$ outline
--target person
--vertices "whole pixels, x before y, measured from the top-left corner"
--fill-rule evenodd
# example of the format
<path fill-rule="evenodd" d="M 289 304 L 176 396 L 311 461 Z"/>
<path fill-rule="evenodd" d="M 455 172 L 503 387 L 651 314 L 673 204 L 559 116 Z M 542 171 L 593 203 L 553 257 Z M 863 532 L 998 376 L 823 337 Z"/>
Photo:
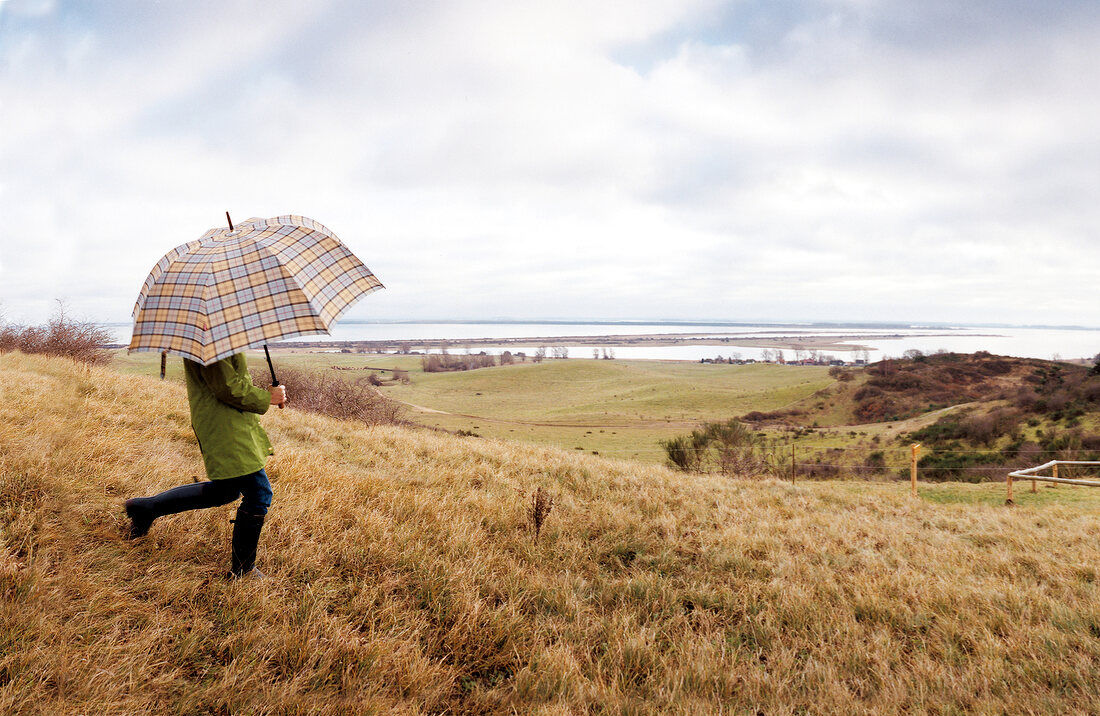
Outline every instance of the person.
<path fill-rule="evenodd" d="M 273 495 L 264 467 L 273 450 L 259 419 L 272 405 L 284 406 L 287 394 L 283 385 L 265 389 L 253 385 L 244 353 L 238 353 L 206 366 L 185 358 L 184 365 L 192 426 L 198 441 L 208 480 L 174 487 L 151 497 L 131 498 L 125 502 L 125 511 L 131 522 L 128 538 L 136 539 L 146 535 L 157 518 L 185 511 L 225 505 L 243 496 L 236 513 L 232 538 L 230 578 L 265 576 L 255 567 L 258 541 Z"/>

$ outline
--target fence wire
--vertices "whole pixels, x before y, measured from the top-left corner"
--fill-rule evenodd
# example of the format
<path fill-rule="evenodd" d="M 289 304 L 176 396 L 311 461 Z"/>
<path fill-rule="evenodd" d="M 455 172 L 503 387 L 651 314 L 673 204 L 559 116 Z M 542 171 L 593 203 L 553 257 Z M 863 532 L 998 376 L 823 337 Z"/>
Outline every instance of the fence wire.
<path fill-rule="evenodd" d="M 839 446 L 816 444 L 778 444 L 764 447 L 728 447 L 708 446 L 699 453 L 715 453 L 720 464 L 722 452 L 737 454 L 763 470 L 784 477 L 811 477 L 819 473 L 826 476 L 842 472 L 863 476 L 874 474 L 898 478 L 909 475 L 912 465 L 912 446 L 890 448 Z M 1077 449 L 1049 450 L 1016 450 L 928 448 L 920 446 L 917 458 L 918 478 L 944 479 L 947 474 L 960 476 L 964 474 L 1000 475 L 1045 461 L 1047 456 L 1071 459 L 1090 451 Z M 970 465 L 920 465 L 920 459 L 929 456 L 985 456 L 991 459 L 984 464 Z M 883 463 L 832 462 L 824 459 L 823 453 L 831 452 L 874 454 L 882 455 Z M 592 451 L 605 456 L 637 457 L 641 455 L 667 455 L 668 451 L 663 448 L 622 449 Z M 714 465 L 702 472 L 721 472 Z"/>

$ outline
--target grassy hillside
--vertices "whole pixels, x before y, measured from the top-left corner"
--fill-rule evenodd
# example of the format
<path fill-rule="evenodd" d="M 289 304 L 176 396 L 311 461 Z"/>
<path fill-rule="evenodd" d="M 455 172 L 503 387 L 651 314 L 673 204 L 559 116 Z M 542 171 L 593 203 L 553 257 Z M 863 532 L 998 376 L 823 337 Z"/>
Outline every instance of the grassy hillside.
<path fill-rule="evenodd" d="M 450 412 L 469 412 L 503 419 L 566 423 L 632 423 L 721 417 L 754 409 L 773 410 L 799 400 L 833 382 L 822 368 L 797 371 L 774 365 L 705 365 L 673 362 L 565 360 L 456 373 L 433 373 L 417 375 L 414 383 L 390 388 L 390 395 Z"/>
<path fill-rule="evenodd" d="M 700 420 L 741 413 L 762 406 L 770 411 L 801 400 L 833 382 L 824 368 L 794 370 L 772 365 L 723 365 L 646 361 L 569 360 L 517 365 L 457 373 L 415 373 L 411 384 L 386 387 L 388 396 L 441 412 L 416 414 L 417 422 L 451 430 L 465 430 L 481 436 L 510 439 L 660 463 L 666 458 L 658 443 Z"/>
<path fill-rule="evenodd" d="M 123 541 L 121 500 L 183 482 L 201 470 L 180 385 L 57 360 L 9 354 L 0 356 L 0 645 L 0 712 L 9 713 L 783 713 L 1088 713 L 1100 699 L 1099 497 L 1083 488 L 1018 494 L 1020 507 L 1004 508 L 999 487 L 936 485 L 916 501 L 892 484 L 752 482 L 697 476 L 566 452 L 396 428 L 365 428 L 287 409 L 264 417 L 278 451 L 270 466 L 276 497 L 261 544 L 262 582 L 224 583 L 231 507 L 163 518 L 141 542 Z M 530 495 L 542 486 L 556 501 L 537 542 L 527 517 Z"/>
<path fill-rule="evenodd" d="M 1063 362 L 998 356 L 980 352 L 973 354 L 944 353 L 907 359 L 888 359 L 863 368 L 846 370 L 847 381 L 837 381 L 821 392 L 776 414 L 759 416 L 765 421 L 770 418 L 798 424 L 843 425 L 901 421 L 950 406 L 968 403 L 1000 401 L 1019 410 L 1036 415 L 1050 414 L 1056 421 L 1072 410 L 1079 416 L 1088 411 L 1095 411 L 1100 403 L 1100 378 L 1088 375 L 1087 366 Z"/>
<path fill-rule="evenodd" d="M 290 352 L 280 349 L 275 358 L 285 380 L 291 367 L 330 377 L 361 378 L 368 374 L 364 367 L 397 367 L 410 372 L 411 383 L 384 386 L 385 394 L 421 408 L 409 408 L 407 417 L 420 424 L 483 437 L 506 439 L 664 465 L 667 455 L 660 442 L 687 434 L 701 423 L 740 416 L 766 436 L 758 451 L 776 473 L 789 469 L 792 448 L 797 456 L 797 472 L 804 477 L 892 478 L 909 469 L 909 444 L 922 443 L 920 470 L 928 479 L 1002 479 L 1006 471 L 1055 459 L 1100 459 L 1100 377 L 1089 377 L 1085 366 L 1039 360 L 982 355 L 943 354 L 891 360 L 834 376 L 824 367 L 762 365 L 735 366 L 647 361 L 549 361 L 450 373 L 422 373 L 417 356 Z M 157 356 L 149 354 L 117 355 L 113 364 L 118 370 L 155 375 Z M 179 360 L 169 361 L 169 377 L 175 378 Z M 262 353 L 253 356 L 253 365 L 262 365 Z M 873 415 L 885 421 L 866 423 Z"/>
<path fill-rule="evenodd" d="M 666 459 L 658 443 L 706 419 L 722 419 L 754 410 L 776 410 L 802 402 L 835 382 L 825 368 L 766 365 L 706 365 L 684 362 L 637 361 L 551 360 L 536 364 L 530 362 L 463 372 L 423 373 L 418 356 L 290 352 L 281 348 L 275 355 L 276 365 L 328 372 L 333 366 L 398 368 L 409 371 L 412 382 L 384 387 L 385 395 L 426 410 L 413 409 L 409 417 L 417 423 L 454 432 L 462 431 L 490 438 L 499 438 L 659 463 Z M 120 372 L 156 375 L 160 367 L 156 354 L 118 352 L 113 364 Z M 180 376 L 178 357 L 168 361 L 170 379 Z M 342 377 L 364 377 L 362 370 L 335 372 Z M 261 353 L 250 355 L 250 365 L 263 365 Z"/>

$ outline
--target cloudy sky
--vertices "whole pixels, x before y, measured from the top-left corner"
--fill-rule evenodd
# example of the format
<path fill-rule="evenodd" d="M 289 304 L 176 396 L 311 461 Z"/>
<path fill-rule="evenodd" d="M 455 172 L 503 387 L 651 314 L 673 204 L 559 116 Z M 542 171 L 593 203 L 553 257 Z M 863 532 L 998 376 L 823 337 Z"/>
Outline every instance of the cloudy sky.
<path fill-rule="evenodd" d="M 1000 0 L 781 0 L 340 2 L 114 1 L 0 0 L 0 311 L 10 321 L 39 322 L 63 299 L 71 312 L 93 320 L 126 321 L 147 272 L 161 255 L 225 219 L 307 214 L 332 228 L 388 286 L 351 309 L 351 318 L 535 318 L 936 321 L 1099 325 L 1100 129 L 1100 2 Z"/>

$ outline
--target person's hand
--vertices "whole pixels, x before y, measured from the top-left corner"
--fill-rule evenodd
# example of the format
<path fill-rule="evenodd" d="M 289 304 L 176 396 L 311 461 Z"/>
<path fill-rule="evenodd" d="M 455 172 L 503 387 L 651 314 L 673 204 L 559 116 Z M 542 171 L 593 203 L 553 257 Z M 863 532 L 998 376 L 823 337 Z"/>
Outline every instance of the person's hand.
<path fill-rule="evenodd" d="M 279 406 L 281 408 L 286 404 L 286 395 L 285 386 L 280 385 L 269 388 L 269 391 L 271 395 L 271 404 Z"/>

